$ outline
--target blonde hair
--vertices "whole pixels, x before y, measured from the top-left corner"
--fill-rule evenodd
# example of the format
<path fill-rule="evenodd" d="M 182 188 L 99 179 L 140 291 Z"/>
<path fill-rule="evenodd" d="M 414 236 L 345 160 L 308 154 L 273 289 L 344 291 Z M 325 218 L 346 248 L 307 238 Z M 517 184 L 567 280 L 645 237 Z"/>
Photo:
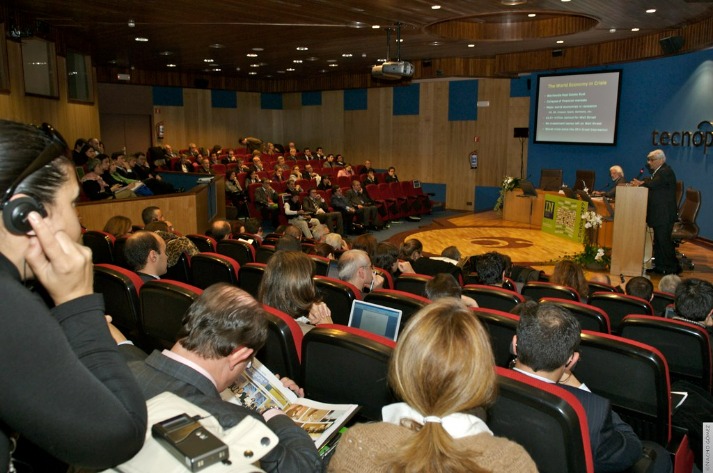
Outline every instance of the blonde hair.
<path fill-rule="evenodd" d="M 496 378 L 493 355 L 488 335 L 476 316 L 457 299 L 447 298 L 430 304 L 419 311 L 409 322 L 400 337 L 392 358 L 389 373 L 389 382 L 396 395 L 422 415 L 444 417 L 450 414 L 467 411 L 493 402 L 496 395 Z M 385 459 L 388 471 L 399 472 L 475 472 L 484 471 L 477 464 L 477 453 L 460 448 L 439 423 L 428 423 L 422 426 L 415 422 L 402 422 L 403 426 L 415 430 L 416 434 Z"/>
<path fill-rule="evenodd" d="M 585 299 L 588 295 L 589 289 L 588 284 L 581 266 L 577 263 L 571 260 L 564 259 L 558 262 L 555 266 L 550 282 L 555 284 L 568 286 L 576 290 L 581 299 Z"/>
<path fill-rule="evenodd" d="M 121 215 L 117 215 L 111 217 L 106 223 L 103 229 L 104 232 L 112 234 L 115 237 L 120 237 L 125 235 L 131 233 L 132 225 L 132 221 L 127 217 Z"/>

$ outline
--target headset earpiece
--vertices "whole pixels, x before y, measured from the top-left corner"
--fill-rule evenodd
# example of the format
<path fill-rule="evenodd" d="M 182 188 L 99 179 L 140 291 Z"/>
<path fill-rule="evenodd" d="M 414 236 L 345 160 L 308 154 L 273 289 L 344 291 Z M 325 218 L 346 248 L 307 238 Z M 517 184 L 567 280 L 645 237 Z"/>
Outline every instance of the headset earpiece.
<path fill-rule="evenodd" d="M 11 233 L 17 235 L 22 235 L 31 232 L 32 228 L 27 219 L 28 215 L 33 211 L 38 212 L 43 218 L 47 216 L 47 212 L 43 205 L 31 196 L 23 195 L 8 201 L 2 206 L 2 217 L 5 228 Z"/>

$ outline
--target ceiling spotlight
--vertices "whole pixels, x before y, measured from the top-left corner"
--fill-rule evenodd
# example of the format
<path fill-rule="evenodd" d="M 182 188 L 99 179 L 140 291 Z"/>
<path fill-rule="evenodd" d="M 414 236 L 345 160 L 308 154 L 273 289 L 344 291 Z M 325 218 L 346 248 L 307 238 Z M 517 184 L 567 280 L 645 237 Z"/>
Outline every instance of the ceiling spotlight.
<path fill-rule="evenodd" d="M 334 63 L 338 61 L 335 59 L 329 59 L 325 61 L 328 63 Z"/>
<path fill-rule="evenodd" d="M 532 18 L 537 16 L 536 15 L 535 13 L 531 13 L 527 15 L 529 16 L 528 17 Z"/>
<path fill-rule="evenodd" d="M 210 48 L 217 49 L 221 49 L 226 47 L 222 44 L 218 43 L 216 43 L 209 45 Z"/>
<path fill-rule="evenodd" d="M 252 71 L 247 74 L 251 75 L 257 75 L 257 72 Z"/>
<path fill-rule="evenodd" d="M 346 57 L 351 57 L 353 56 L 352 53 L 344 53 L 343 52 L 342 57 L 348 58 Z"/>
<path fill-rule="evenodd" d="M 380 27 L 380 25 L 372 25 L 372 29 L 379 29 Z"/>
<path fill-rule="evenodd" d="M 148 42 L 149 40 L 148 38 L 144 37 L 137 37 L 136 36 L 135 41 L 140 42 Z"/>
<path fill-rule="evenodd" d="M 632 32 L 637 32 L 641 30 L 637 27 L 631 29 Z"/>
<path fill-rule="evenodd" d="M 219 72 L 223 70 L 219 67 L 217 68 L 215 68 L 211 71 L 215 72 Z"/>
<path fill-rule="evenodd" d="M 277 73 L 280 74 L 284 74 L 285 72 L 285 70 L 278 70 Z"/>
<path fill-rule="evenodd" d="M 260 67 L 260 64 L 254 63 L 256 64 L 250 64 L 250 68 L 251 67 L 255 68 Z"/>
<path fill-rule="evenodd" d="M 516 6 L 521 5 L 527 3 L 527 0 L 501 0 L 501 2 L 500 3 L 506 6 Z"/>
<path fill-rule="evenodd" d="M 177 67 L 176 64 L 168 63 L 170 64 L 166 64 L 166 67 L 173 68 Z"/>
<path fill-rule="evenodd" d="M 616 28 L 610 28 L 609 31 L 611 33 L 615 33 L 617 31 Z"/>
<path fill-rule="evenodd" d="M 301 51 L 306 51 L 310 48 L 301 46 L 300 47 L 296 47 L 296 50 Z"/>
<path fill-rule="evenodd" d="M 206 63 L 210 63 L 214 62 L 214 59 L 210 58 L 205 58 L 203 61 Z"/>
<path fill-rule="evenodd" d="M 240 71 L 242 69 L 240 67 L 236 67 L 235 69 L 236 71 Z"/>
<path fill-rule="evenodd" d="M 295 63 L 299 64 L 303 62 L 301 59 L 295 59 L 294 58 L 293 63 Z"/>
<path fill-rule="evenodd" d="M 313 56 L 309 57 L 307 57 L 306 60 L 312 62 L 316 61 L 320 58 Z"/>
<path fill-rule="evenodd" d="M 159 55 L 164 56 L 169 56 L 173 55 L 173 52 L 171 51 L 165 50 L 167 51 L 161 51 L 159 54 Z"/>
<path fill-rule="evenodd" d="M 289 72 L 293 72 L 296 70 L 293 68 L 286 68 L 286 71 Z"/>
<path fill-rule="evenodd" d="M 335 63 L 331 63 L 333 64 L 329 64 L 329 67 L 338 67 L 339 65 Z"/>
<path fill-rule="evenodd" d="M 253 51 L 259 52 L 264 51 L 264 48 L 256 47 L 252 48 Z"/>
<path fill-rule="evenodd" d="M 434 10 L 437 10 L 441 9 L 441 5 L 434 5 L 430 7 Z"/>
<path fill-rule="evenodd" d="M 254 53 L 247 53 L 246 56 L 249 57 L 258 57 L 258 54 Z"/>
<path fill-rule="evenodd" d="M 564 42 L 564 40 L 557 40 L 556 43 L 559 44 L 563 44 Z"/>
<path fill-rule="evenodd" d="M 380 58 L 376 60 L 378 61 L 376 62 L 383 63 L 387 61 L 388 60 L 384 58 Z"/>
<path fill-rule="evenodd" d="M 474 48 L 475 46 L 475 44 L 471 44 L 473 43 L 469 44 L 466 46 L 469 48 Z"/>
<path fill-rule="evenodd" d="M 651 14 L 656 12 L 657 10 L 653 8 L 651 9 L 647 9 L 646 12 L 647 14 Z"/>
<path fill-rule="evenodd" d="M 133 19 L 129 19 L 127 25 L 128 23 L 128 27 L 133 28 L 137 25 Z"/>

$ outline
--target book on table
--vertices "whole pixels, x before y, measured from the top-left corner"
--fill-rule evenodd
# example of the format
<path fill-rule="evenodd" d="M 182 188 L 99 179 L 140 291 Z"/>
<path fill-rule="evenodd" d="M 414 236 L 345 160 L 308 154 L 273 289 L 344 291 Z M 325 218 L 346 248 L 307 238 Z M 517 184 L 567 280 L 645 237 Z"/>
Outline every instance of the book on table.
<path fill-rule="evenodd" d="M 313 440 L 318 450 L 337 434 L 341 428 L 354 416 L 360 407 L 354 404 L 327 404 L 299 397 L 293 392 L 283 386 L 281 381 L 266 367 L 259 360 L 254 359 L 251 367 L 245 369 L 240 378 L 225 391 L 221 395 L 224 400 L 262 412 L 270 408 L 276 407 L 281 409 L 299 426 L 308 433 Z"/>

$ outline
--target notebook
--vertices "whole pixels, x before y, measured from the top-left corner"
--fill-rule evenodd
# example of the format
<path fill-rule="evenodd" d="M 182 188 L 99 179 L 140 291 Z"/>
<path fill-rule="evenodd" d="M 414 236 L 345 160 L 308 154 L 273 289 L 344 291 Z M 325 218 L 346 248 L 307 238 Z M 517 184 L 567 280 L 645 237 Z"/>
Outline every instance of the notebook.
<path fill-rule="evenodd" d="M 402 312 L 401 310 L 391 308 L 359 300 L 354 300 L 352 306 L 349 319 L 348 326 L 358 328 L 390 339 L 396 341 L 401 322 Z"/>

